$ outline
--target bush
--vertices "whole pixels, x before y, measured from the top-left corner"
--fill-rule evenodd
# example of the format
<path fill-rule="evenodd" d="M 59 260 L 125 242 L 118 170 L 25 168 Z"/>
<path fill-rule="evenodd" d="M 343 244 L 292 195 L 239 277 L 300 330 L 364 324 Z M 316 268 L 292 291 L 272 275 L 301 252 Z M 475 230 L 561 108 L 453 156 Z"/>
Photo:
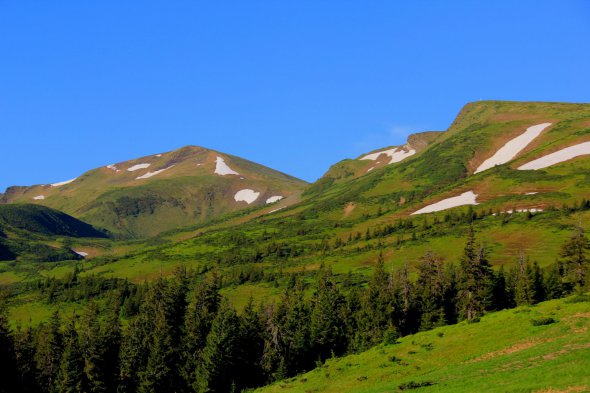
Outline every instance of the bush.
<path fill-rule="evenodd" d="M 531 319 L 531 324 L 534 326 L 540 326 L 549 325 L 557 322 L 554 318 L 550 317 L 540 317 L 542 318 Z"/>
<path fill-rule="evenodd" d="M 431 386 L 435 384 L 434 382 L 430 381 L 421 381 L 423 382 L 409 381 L 411 382 L 404 383 L 399 385 L 398 389 L 402 391 L 404 390 L 408 390 L 417 389 L 423 387 Z"/>

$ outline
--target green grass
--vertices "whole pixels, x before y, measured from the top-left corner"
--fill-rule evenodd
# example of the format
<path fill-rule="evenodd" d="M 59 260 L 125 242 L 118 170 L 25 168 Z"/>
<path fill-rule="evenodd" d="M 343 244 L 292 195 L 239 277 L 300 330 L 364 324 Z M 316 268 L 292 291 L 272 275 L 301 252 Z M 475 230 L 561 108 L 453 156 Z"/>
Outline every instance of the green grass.
<path fill-rule="evenodd" d="M 590 302 L 568 303 L 567 299 L 545 302 L 533 307 L 525 307 L 488 314 L 477 323 L 447 326 L 405 337 L 401 339 L 399 344 L 378 346 L 366 352 L 330 360 L 320 367 L 308 373 L 258 390 L 260 392 L 351 392 L 398 392 L 400 386 L 427 382 L 432 384 L 415 390 L 420 392 L 525 392 L 549 390 L 560 391 L 576 388 L 581 389 L 568 391 L 590 391 L 590 375 L 587 371 L 590 366 Z M 552 318 L 557 322 L 535 327 L 532 321 L 540 318 Z"/>

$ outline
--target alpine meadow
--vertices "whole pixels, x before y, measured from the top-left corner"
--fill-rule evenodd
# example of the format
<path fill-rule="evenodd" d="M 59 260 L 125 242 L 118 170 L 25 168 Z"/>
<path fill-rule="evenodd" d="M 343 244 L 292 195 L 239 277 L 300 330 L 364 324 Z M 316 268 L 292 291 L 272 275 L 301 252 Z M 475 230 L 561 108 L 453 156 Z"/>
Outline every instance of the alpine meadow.
<path fill-rule="evenodd" d="M 590 7 L 568 0 L 559 5 L 515 5 L 503 0 L 492 6 L 452 0 L 448 5 L 342 2 L 190 4 L 153 2 L 127 4 L 45 5 L 26 10 L 15 3 L 0 6 L 0 48 L 11 54 L 0 82 L 15 101 L 0 99 L 2 138 L 0 213 L 0 393 L 418 392 L 590 392 L 590 113 L 585 32 L 590 25 Z M 379 135 L 365 128 L 390 114 L 410 124 Z M 560 24 L 533 31 L 534 19 Z M 546 64 L 534 63 L 524 55 L 550 56 Z M 473 99 L 481 94 L 510 100 Z M 349 146 L 350 159 L 336 146 Z"/>

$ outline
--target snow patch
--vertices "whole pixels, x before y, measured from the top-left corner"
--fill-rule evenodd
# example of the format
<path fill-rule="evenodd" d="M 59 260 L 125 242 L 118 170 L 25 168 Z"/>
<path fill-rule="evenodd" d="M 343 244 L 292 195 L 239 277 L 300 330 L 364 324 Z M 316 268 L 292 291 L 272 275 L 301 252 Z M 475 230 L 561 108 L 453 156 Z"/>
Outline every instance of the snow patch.
<path fill-rule="evenodd" d="M 77 179 L 78 178 L 75 178 L 73 179 L 61 182 L 51 184 L 52 187 L 57 187 L 65 185 L 71 183 Z"/>
<path fill-rule="evenodd" d="M 233 196 L 236 202 L 244 201 L 250 204 L 252 203 L 259 197 L 260 193 L 250 189 L 244 189 L 239 191 Z"/>
<path fill-rule="evenodd" d="M 110 169 L 116 172 L 120 172 L 120 171 L 116 166 L 115 164 L 110 164 L 112 165 L 107 165 L 106 168 Z"/>
<path fill-rule="evenodd" d="M 127 169 L 127 171 L 131 171 L 130 172 L 142 169 L 146 169 L 146 168 L 150 167 L 151 164 L 149 163 L 140 163 L 142 164 L 138 164 L 134 165 Z"/>
<path fill-rule="evenodd" d="M 225 163 L 224 159 L 218 156 L 217 156 L 216 160 L 216 164 L 215 173 L 222 176 L 227 175 L 239 175 L 239 173 L 233 170 Z"/>
<path fill-rule="evenodd" d="M 269 197 L 266 201 L 266 204 L 268 204 L 272 203 L 277 202 L 284 198 L 283 196 L 271 196 L 273 197 Z"/>
<path fill-rule="evenodd" d="M 582 155 L 586 155 L 590 154 L 590 142 L 585 142 L 572 146 L 568 147 L 535 160 L 532 161 L 519 167 L 518 170 L 536 170 L 545 168 L 574 158 Z"/>
<path fill-rule="evenodd" d="M 155 157 L 162 157 L 162 154 L 156 154 Z"/>
<path fill-rule="evenodd" d="M 371 168 L 367 169 L 366 173 L 367 173 L 375 169 L 375 167 L 369 167 Z"/>
<path fill-rule="evenodd" d="M 45 198 L 45 196 L 43 195 L 39 195 L 32 198 L 34 200 L 44 200 Z"/>
<path fill-rule="evenodd" d="M 527 212 L 535 213 L 539 212 L 543 212 L 543 209 L 539 208 L 532 208 L 528 209 L 520 209 L 512 210 L 502 211 L 498 214 L 512 214 L 516 212 L 518 213 Z M 496 217 L 497 213 L 496 213 L 491 214 Z"/>
<path fill-rule="evenodd" d="M 472 191 L 465 192 L 458 196 L 445 199 L 433 204 L 427 206 L 413 213 L 411 215 L 429 213 L 433 212 L 440 211 L 452 208 L 465 205 L 476 205 L 478 204 L 476 200 L 478 194 L 474 194 Z"/>
<path fill-rule="evenodd" d="M 534 195 L 539 193 L 537 192 L 529 192 L 525 193 L 525 195 Z"/>
<path fill-rule="evenodd" d="M 81 251 L 72 250 L 75 252 L 75 253 L 83 257 L 85 257 L 89 255 L 88 253 Z"/>
<path fill-rule="evenodd" d="M 474 173 L 475 174 L 486 170 L 492 168 L 497 165 L 501 165 L 515 158 L 517 154 L 527 147 L 533 140 L 539 136 L 541 132 L 553 123 L 543 123 L 534 126 L 528 127 L 525 132 L 509 141 L 502 147 L 491 157 L 486 160 L 478 167 Z"/>
<path fill-rule="evenodd" d="M 366 155 L 360 158 L 362 160 L 373 160 L 373 161 L 377 160 L 380 155 L 384 154 L 390 157 L 391 159 L 388 164 L 392 164 L 403 160 L 415 154 L 417 152 L 413 149 L 410 149 L 407 145 L 402 148 L 395 148 L 387 150 L 377 152 Z"/>
<path fill-rule="evenodd" d="M 142 179 L 146 179 L 152 177 L 161 173 L 175 166 L 173 165 L 170 166 L 153 172 L 148 172 L 145 174 L 136 178 L 136 180 Z"/>
<path fill-rule="evenodd" d="M 281 207 L 276 209 L 269 211 L 271 212 L 269 212 L 265 214 L 270 214 L 281 210 L 285 208 L 286 207 Z"/>

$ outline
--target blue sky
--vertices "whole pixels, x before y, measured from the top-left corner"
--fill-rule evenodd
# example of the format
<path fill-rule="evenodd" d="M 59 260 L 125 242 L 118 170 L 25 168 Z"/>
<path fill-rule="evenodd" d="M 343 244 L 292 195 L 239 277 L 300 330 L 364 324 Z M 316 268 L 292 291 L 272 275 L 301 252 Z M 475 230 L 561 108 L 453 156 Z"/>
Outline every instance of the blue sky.
<path fill-rule="evenodd" d="M 410 132 L 446 129 L 462 106 L 471 100 L 490 99 L 590 102 L 590 2 L 561 0 L 477 1 L 213 1 L 37 1 L 8 0 L 0 1 L 0 191 L 8 186 L 54 182 L 69 179 L 98 166 L 190 145 L 199 145 L 238 155 L 313 182 L 333 163 L 380 147 L 403 143 Z"/>

